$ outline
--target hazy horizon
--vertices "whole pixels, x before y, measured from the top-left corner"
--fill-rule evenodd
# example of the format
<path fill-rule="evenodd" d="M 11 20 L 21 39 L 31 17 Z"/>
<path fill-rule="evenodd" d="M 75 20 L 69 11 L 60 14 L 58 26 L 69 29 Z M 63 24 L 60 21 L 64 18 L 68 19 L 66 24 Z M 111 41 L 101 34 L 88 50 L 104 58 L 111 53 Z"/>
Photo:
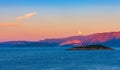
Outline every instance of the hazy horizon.
<path fill-rule="evenodd" d="M 23 0 L 1 0 L 0 5 L 0 29 L 0 42 L 5 41 L 25 40 L 33 41 L 37 41 L 42 39 L 51 38 L 58 38 L 71 36 L 82 35 L 87 35 L 95 33 L 109 32 L 120 31 L 120 19 L 119 21 L 120 15 L 120 1 L 118 0 L 31 0 L 27 1 Z"/>
<path fill-rule="evenodd" d="M 58 39 L 71 37 L 78 36 L 86 36 L 95 34 L 104 33 L 111 33 L 120 32 L 120 31 L 114 31 L 110 32 L 101 32 L 89 34 L 83 35 L 84 34 L 79 35 L 78 33 L 78 35 L 74 35 L 61 37 L 54 37 L 46 38 L 35 40 L 10 40 L 0 41 L 2 44 L 2 42 L 6 42 L 19 41 L 27 41 L 36 42 L 41 40 L 52 39 Z"/>

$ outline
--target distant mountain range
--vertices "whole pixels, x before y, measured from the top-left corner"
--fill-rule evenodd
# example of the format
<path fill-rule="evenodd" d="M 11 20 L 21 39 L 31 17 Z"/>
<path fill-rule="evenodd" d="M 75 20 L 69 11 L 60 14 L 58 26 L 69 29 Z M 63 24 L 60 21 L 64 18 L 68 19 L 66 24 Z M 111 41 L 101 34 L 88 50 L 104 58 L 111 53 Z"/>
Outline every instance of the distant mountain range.
<path fill-rule="evenodd" d="M 41 40 L 36 42 L 32 41 L 14 41 L 2 42 L 1 41 L 0 46 L 4 47 L 8 46 L 7 47 L 13 46 L 11 47 L 54 47 L 58 46 L 62 47 L 67 46 L 78 46 L 87 45 L 100 44 L 108 46 L 120 46 L 120 31 L 118 32 L 112 32 L 98 33 L 93 34 L 84 36 L 74 36 L 63 38 L 57 38 L 49 39 Z"/>

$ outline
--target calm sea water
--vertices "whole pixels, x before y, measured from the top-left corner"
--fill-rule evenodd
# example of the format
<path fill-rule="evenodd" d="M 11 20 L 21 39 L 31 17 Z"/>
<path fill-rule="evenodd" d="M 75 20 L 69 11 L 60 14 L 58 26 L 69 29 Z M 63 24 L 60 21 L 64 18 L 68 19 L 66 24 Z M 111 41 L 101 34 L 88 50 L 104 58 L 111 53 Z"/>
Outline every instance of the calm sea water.
<path fill-rule="evenodd" d="M 120 70 L 120 50 L 108 51 L 70 51 L 64 50 L 67 48 L 53 47 L 49 47 L 43 48 L 44 47 L 40 48 L 0 48 L 0 70 Z"/>

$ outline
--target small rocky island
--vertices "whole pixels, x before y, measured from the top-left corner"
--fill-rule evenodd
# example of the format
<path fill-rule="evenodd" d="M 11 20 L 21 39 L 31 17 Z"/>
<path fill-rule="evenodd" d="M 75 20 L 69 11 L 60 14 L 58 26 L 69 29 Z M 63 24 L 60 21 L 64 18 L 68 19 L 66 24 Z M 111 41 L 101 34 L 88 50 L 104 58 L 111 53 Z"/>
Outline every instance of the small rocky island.
<path fill-rule="evenodd" d="M 101 45 L 85 45 L 87 46 L 83 46 L 75 47 L 67 49 L 68 50 L 114 50 L 114 49 Z"/>

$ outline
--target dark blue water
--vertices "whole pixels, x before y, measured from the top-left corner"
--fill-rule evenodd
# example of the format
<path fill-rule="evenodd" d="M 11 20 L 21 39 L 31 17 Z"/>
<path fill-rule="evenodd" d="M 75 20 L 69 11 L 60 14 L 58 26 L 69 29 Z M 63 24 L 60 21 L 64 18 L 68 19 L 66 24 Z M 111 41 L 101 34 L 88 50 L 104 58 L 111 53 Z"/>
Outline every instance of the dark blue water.
<path fill-rule="evenodd" d="M 0 70 L 120 70 L 120 50 L 106 51 L 68 51 L 64 49 L 66 48 L 52 48 L 48 47 L 46 48 L 1 48 L 0 51 Z"/>

